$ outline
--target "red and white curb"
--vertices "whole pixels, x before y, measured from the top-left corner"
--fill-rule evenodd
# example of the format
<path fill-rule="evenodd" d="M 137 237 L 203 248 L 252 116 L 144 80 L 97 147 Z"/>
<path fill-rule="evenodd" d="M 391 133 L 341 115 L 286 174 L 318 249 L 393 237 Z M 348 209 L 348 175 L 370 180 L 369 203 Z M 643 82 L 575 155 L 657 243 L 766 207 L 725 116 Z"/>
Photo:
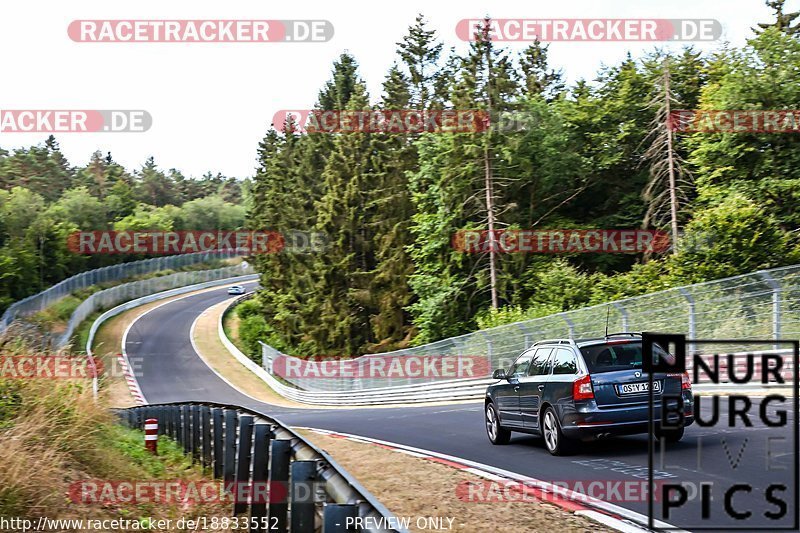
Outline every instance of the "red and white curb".
<path fill-rule="evenodd" d="M 541 499 L 557 506 L 568 512 L 591 519 L 615 530 L 626 533 L 640 533 L 650 531 L 647 527 L 648 520 L 646 516 L 626 508 L 557 486 L 551 483 L 487 465 L 428 450 L 356 435 L 308 427 L 297 427 L 293 429 L 309 430 L 326 436 L 379 446 L 379 447 L 448 466 L 490 480 L 500 482 L 515 482 L 520 483 L 543 495 Z M 653 525 L 660 528 L 668 528 L 675 533 L 689 533 L 670 524 L 656 520 Z"/>
<path fill-rule="evenodd" d="M 127 358 L 124 354 L 118 354 L 118 360 L 128 386 L 128 388 L 132 396 L 138 405 L 144 405 L 147 403 L 142 393 L 138 383 L 128 363 Z"/>

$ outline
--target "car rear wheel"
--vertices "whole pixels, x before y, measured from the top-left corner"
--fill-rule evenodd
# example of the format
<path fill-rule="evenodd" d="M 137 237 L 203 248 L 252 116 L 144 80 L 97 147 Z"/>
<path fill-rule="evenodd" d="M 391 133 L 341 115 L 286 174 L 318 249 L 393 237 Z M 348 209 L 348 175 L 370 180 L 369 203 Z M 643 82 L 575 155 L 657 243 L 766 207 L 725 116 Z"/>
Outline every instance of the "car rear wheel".
<path fill-rule="evenodd" d="M 685 432 L 685 428 L 683 426 L 679 428 L 663 429 L 656 429 L 656 437 L 660 439 L 663 438 L 669 443 L 676 443 L 680 441 L 683 437 Z"/>
<path fill-rule="evenodd" d="M 575 442 L 570 440 L 564 436 L 554 410 L 550 407 L 547 407 L 542 415 L 542 432 L 548 452 L 555 456 L 562 455 L 566 455 L 573 452 L 575 448 Z"/>
<path fill-rule="evenodd" d="M 502 445 L 509 443 L 511 435 L 511 431 L 504 429 L 500 424 L 499 418 L 494 404 L 488 402 L 485 412 L 485 417 L 487 433 L 490 441 L 495 445 Z"/>

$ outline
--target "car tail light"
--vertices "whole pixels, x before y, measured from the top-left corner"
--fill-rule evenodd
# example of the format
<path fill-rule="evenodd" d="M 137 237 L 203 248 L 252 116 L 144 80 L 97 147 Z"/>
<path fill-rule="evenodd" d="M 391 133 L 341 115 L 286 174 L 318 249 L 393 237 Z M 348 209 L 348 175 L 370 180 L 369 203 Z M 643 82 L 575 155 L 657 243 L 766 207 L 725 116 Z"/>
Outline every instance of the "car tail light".
<path fill-rule="evenodd" d="M 578 400 L 593 399 L 594 395 L 591 380 L 591 376 L 586 375 L 573 382 L 573 399 Z"/>
<path fill-rule="evenodd" d="M 682 373 L 668 373 L 667 376 L 670 377 L 681 377 L 681 390 L 691 390 L 691 380 L 687 371 Z"/>

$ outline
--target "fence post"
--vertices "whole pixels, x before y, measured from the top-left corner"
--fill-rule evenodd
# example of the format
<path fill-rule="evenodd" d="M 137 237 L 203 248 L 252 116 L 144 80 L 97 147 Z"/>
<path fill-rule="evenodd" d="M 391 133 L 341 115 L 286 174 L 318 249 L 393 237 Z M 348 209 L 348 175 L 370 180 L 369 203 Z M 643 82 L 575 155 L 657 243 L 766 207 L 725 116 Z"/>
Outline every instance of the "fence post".
<path fill-rule="evenodd" d="M 324 508 L 323 525 L 322 533 L 342 533 L 354 530 L 353 525 L 354 520 L 358 515 L 358 509 L 356 505 L 352 504 L 325 504 Z"/>
<path fill-rule="evenodd" d="M 521 330 L 524 336 L 524 342 L 523 351 L 527 350 L 532 344 L 532 336 L 528 329 L 521 323 L 516 323 L 517 327 Z"/>
<path fill-rule="evenodd" d="M 291 525 L 290 532 L 295 533 L 314 533 L 315 527 L 315 490 L 314 483 L 317 478 L 317 461 L 306 460 L 308 461 L 296 461 L 291 463 Z"/>
<path fill-rule="evenodd" d="M 211 410 L 213 434 L 213 457 L 212 461 L 213 469 L 213 478 L 218 479 L 222 477 L 223 473 L 223 445 L 224 429 L 223 425 L 224 421 L 224 412 L 222 408 L 214 408 Z"/>
<path fill-rule="evenodd" d="M 269 473 L 269 487 L 288 487 L 291 442 L 288 440 L 273 440 L 271 443 L 271 457 Z M 287 523 L 288 503 L 286 498 L 271 498 L 269 504 L 270 531 L 287 532 Z M 288 495 L 288 490 L 284 492 Z"/>
<path fill-rule="evenodd" d="M 571 319 L 566 312 L 559 313 L 559 315 L 564 319 L 568 326 L 569 332 L 569 337 L 570 339 L 574 339 L 575 334 L 574 323 Z"/>
<path fill-rule="evenodd" d="M 678 289 L 680 294 L 684 296 L 688 303 L 689 314 L 688 319 L 689 334 L 688 336 L 690 340 L 697 339 L 696 322 L 695 301 L 693 297 L 686 288 L 681 287 Z M 696 351 L 696 346 L 693 342 L 688 344 L 688 355 L 693 355 Z"/>
<path fill-rule="evenodd" d="M 493 360 L 493 344 L 491 336 L 486 331 L 480 330 L 484 337 L 487 347 L 487 356 L 489 360 Z M 460 357 L 466 354 L 459 354 L 455 354 Z"/>
<path fill-rule="evenodd" d="M 622 319 L 622 331 L 627 333 L 629 330 L 629 317 L 627 309 L 619 302 L 611 302 L 611 305 L 617 309 L 621 315 Z"/>
<path fill-rule="evenodd" d="M 768 284 L 772 290 L 772 336 L 775 341 L 779 340 L 781 336 L 781 292 L 782 288 L 780 284 L 772 275 L 765 271 L 759 271 L 758 273 Z M 776 351 L 780 349 L 780 345 L 776 342 L 773 347 Z"/>
<path fill-rule="evenodd" d="M 253 488 L 251 492 L 254 496 L 251 505 L 251 525 L 250 529 L 251 533 L 271 530 L 266 522 L 267 512 L 267 499 L 274 493 L 268 489 L 269 485 L 267 483 L 269 473 L 268 468 L 269 454 L 271 435 L 271 426 L 267 424 L 259 424 L 255 426 L 253 453 L 253 465 L 252 474 Z"/>

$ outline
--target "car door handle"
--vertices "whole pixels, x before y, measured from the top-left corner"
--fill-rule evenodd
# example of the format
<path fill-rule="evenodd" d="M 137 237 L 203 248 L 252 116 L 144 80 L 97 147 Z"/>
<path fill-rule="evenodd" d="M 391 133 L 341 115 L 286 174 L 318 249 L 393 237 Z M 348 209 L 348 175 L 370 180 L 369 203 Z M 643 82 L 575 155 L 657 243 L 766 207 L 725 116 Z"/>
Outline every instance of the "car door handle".
<path fill-rule="evenodd" d="M 538 384 L 538 390 L 541 391 L 543 390 L 545 385 L 544 384 L 540 384 L 539 386 Z"/>
<path fill-rule="evenodd" d="M 519 386 L 515 386 L 514 389 L 515 392 L 518 392 L 520 388 Z"/>

